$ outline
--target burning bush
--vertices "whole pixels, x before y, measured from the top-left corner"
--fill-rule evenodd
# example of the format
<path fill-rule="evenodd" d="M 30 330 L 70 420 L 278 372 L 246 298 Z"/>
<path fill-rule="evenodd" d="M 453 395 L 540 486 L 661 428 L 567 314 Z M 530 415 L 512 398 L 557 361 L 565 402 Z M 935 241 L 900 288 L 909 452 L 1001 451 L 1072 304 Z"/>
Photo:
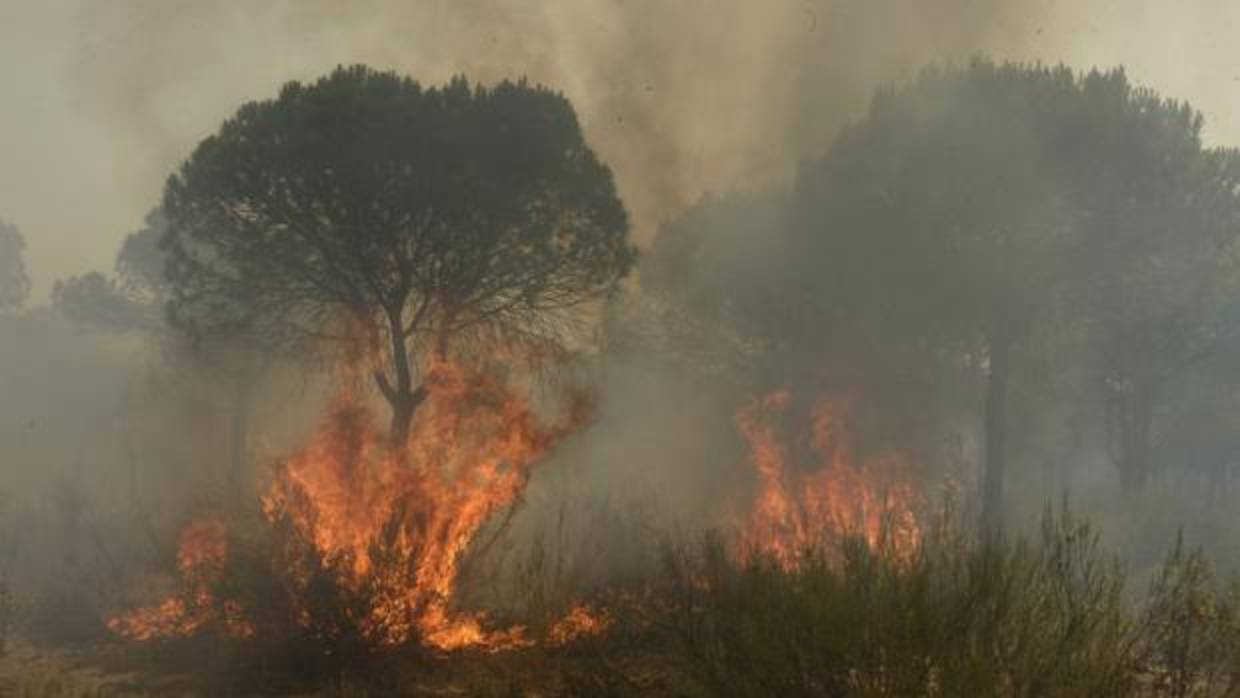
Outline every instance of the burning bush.
<path fill-rule="evenodd" d="M 748 444 L 750 461 L 759 477 L 755 502 L 736 539 L 741 557 L 757 554 L 771 557 L 784 567 L 793 567 L 807 552 L 833 549 L 842 540 L 856 537 L 872 548 L 883 548 L 904 559 L 912 554 L 919 544 L 921 533 L 916 513 L 920 501 L 903 461 L 894 455 L 863 461 L 857 455 L 849 438 L 843 405 L 830 401 L 819 401 L 810 412 L 808 429 L 794 424 L 793 433 L 808 432 L 808 449 L 789 448 L 789 439 L 776 425 L 777 418 L 789 416 L 792 394 L 783 389 L 751 403 L 737 413 L 735 423 Z"/>
<path fill-rule="evenodd" d="M 192 635 L 210 627 L 234 638 L 298 636 L 345 647 L 392 647 L 419 643 L 442 651 L 471 647 L 493 650 L 529 644 L 523 627 L 489 630 L 483 615 L 458 611 L 452 603 L 463 557 L 491 515 L 518 502 L 534 464 L 587 419 L 587 403 L 575 395 L 561 420 L 544 426 L 528 396 L 478 367 L 436 360 L 427 371 L 428 396 L 407 442 L 393 447 L 362 399 L 351 389 L 342 390 L 306 447 L 276 465 L 260 504 L 264 530 L 239 547 L 222 518 L 197 520 L 182 533 L 178 558 L 181 591 L 156 605 L 114 618 L 110 624 L 115 632 L 136 640 Z M 567 637 L 583 630 L 578 622 L 559 633 Z"/>

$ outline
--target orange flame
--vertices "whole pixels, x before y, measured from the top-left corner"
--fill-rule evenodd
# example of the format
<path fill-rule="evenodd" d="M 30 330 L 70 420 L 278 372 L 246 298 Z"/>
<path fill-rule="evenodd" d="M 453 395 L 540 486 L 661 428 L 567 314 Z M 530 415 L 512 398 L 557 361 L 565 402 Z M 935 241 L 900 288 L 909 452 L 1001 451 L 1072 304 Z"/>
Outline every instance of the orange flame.
<path fill-rule="evenodd" d="M 161 637 L 184 637 L 192 635 L 213 622 L 220 621 L 226 634 L 235 637 L 250 637 L 254 632 L 253 626 L 241 617 L 240 610 L 234 603 L 217 604 L 211 592 L 211 587 L 222 573 L 228 553 L 227 527 L 223 519 L 215 514 L 192 522 L 182 531 L 177 552 L 177 565 L 182 591 L 156 604 L 108 620 L 108 627 L 117 634 L 133 640 L 148 640 Z"/>
<path fill-rule="evenodd" d="M 551 626 L 548 632 L 548 642 L 554 646 L 562 646 L 584 637 L 601 634 L 611 626 L 612 618 L 605 612 L 592 609 L 584 605 L 576 605 L 564 617 Z"/>
<path fill-rule="evenodd" d="M 886 546 L 898 557 L 905 558 L 919 548 L 921 532 L 915 513 L 918 498 L 914 486 L 903 476 L 905 469 L 899 458 L 889 457 L 857 463 L 844 421 L 844 412 L 839 402 L 820 402 L 811 415 L 810 445 L 814 454 L 816 470 L 807 474 L 789 473 L 789 454 L 777 428 L 772 423 L 774 417 L 787 412 L 793 398 L 785 389 L 769 394 L 740 410 L 734 419 L 738 429 L 749 445 L 749 457 L 758 474 L 758 493 L 746 522 L 739 534 L 738 546 L 743 554 L 766 554 L 786 569 L 795 567 L 807 551 L 820 548 L 827 543 L 855 536 L 877 550 Z"/>
<path fill-rule="evenodd" d="M 356 619 L 363 634 L 378 645 L 394 646 L 412 640 L 443 650 L 477 647 L 492 651 L 532 645 L 523 627 L 487 630 L 484 615 L 455 612 L 452 602 L 461 564 L 472 542 L 493 514 L 517 502 L 529 480 L 531 466 L 588 418 L 588 404 L 576 398 L 561 421 L 545 426 L 537 416 L 530 398 L 484 371 L 442 360 L 431 360 L 424 375 L 427 394 L 404 448 L 393 448 L 371 411 L 346 383 L 306 446 L 274 468 L 272 481 L 260 500 L 266 521 L 312 547 L 324 569 L 343 588 L 365 599 L 364 617 Z M 178 565 L 185 593 L 114 619 L 108 625 L 121 636 L 137 640 L 191 635 L 213 621 L 221 621 L 228 632 L 245 638 L 255 633 L 234 602 L 216 603 L 210 589 L 219 578 L 228 556 L 226 528 L 222 518 L 193 523 L 181 536 Z M 284 571 L 304 592 L 310 572 L 293 565 Z M 310 627 L 310 611 L 305 607 L 293 609 L 299 626 Z"/>
<path fill-rule="evenodd" d="M 528 399 L 490 375 L 444 361 L 434 361 L 427 371 L 428 398 L 420 410 L 405 450 L 387 448 L 386 435 L 374 427 L 370 412 L 349 393 L 340 396 L 331 414 L 306 447 L 278 467 L 272 485 L 262 500 L 264 513 L 271 522 L 283 519 L 313 544 L 324 560 L 344 571 L 342 582 L 356 589 L 366 584 L 372 598 L 362 631 L 382 645 L 396 645 L 414 638 L 445 651 L 472 645 L 497 650 L 527 644 L 522 628 L 486 632 L 481 616 L 452 613 L 451 603 L 462 557 L 482 527 L 495 512 L 514 503 L 525 488 L 532 465 L 585 419 L 584 404 L 577 403 L 561 424 L 541 426 Z"/>

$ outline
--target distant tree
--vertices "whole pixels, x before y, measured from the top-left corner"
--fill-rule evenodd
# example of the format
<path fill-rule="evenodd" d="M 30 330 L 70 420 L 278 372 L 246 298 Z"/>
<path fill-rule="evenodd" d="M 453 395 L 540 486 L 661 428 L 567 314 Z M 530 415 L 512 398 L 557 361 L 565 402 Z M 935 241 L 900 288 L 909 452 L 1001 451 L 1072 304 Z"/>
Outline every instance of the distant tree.
<path fill-rule="evenodd" d="M 848 267 L 850 258 L 820 259 L 817 245 L 808 245 L 802 224 L 825 220 L 821 197 L 796 189 L 710 194 L 662 226 L 642 261 L 640 303 L 632 303 L 609 325 L 610 337 L 645 342 L 647 356 L 675 357 L 687 372 L 708 372 L 710 381 L 740 383 L 749 391 L 796 386 L 797 409 L 813 410 L 824 396 L 848 400 L 849 428 L 859 448 L 904 449 L 930 460 L 944 443 L 935 428 L 957 416 L 942 386 L 958 381 L 957 358 L 931 353 L 909 331 L 892 332 L 893 318 L 864 305 L 874 295 L 835 273 L 838 267 Z M 644 330 L 646 337 L 631 338 L 635 328 Z"/>
<path fill-rule="evenodd" d="M 17 227 L 0 220 L 0 312 L 12 312 L 18 310 L 24 305 L 30 290 L 30 281 L 26 273 L 22 254 L 25 246 L 25 241 Z"/>
<path fill-rule="evenodd" d="M 1234 313 L 1216 311 L 1236 294 L 1226 290 L 1237 275 L 1217 273 L 1231 262 L 1237 215 L 1234 157 L 1202 149 L 1198 135 L 1201 120 L 1187 107 L 1131 87 L 1121 70 L 1077 76 L 1070 69 L 993 63 L 979 58 L 964 68 L 930 69 L 905 86 L 880 92 L 866 117 L 846 130 L 824 158 L 802 169 L 793 205 L 795 278 L 814 280 L 817 313 L 832 327 L 856 333 L 879 351 L 912 347 L 927 355 L 945 355 L 978 372 L 984 379 L 982 517 L 987 531 L 1000 527 L 1007 464 L 1010 382 L 1054 347 L 1050 337 L 1098 330 L 1112 358 L 1110 376 L 1120 394 L 1133 389 L 1133 370 L 1157 353 L 1163 371 L 1188 360 L 1223 336 L 1218 323 Z"/>
<path fill-rule="evenodd" d="M 801 278 L 818 279 L 814 296 L 823 318 L 881 350 L 947 357 L 984 375 L 982 513 L 985 530 L 998 530 L 1006 469 L 1008 393 L 1015 351 L 1038 323 L 1055 313 L 1064 261 L 1074 243 L 1060 145 L 1070 130 L 1067 117 L 1080 95 L 1074 76 L 1068 69 L 997 65 L 979 59 L 963 69 L 929 69 L 907 86 L 880 92 L 865 119 L 845 130 L 825 158 L 804 168 L 798 180 L 794 218 Z"/>
<path fill-rule="evenodd" d="M 1206 426 L 1220 427 L 1210 413 L 1227 402 L 1215 393 L 1236 391 L 1234 361 L 1218 355 L 1240 351 L 1240 158 L 1235 151 L 1204 149 L 1200 142 L 1201 117 L 1184 105 L 1166 102 L 1149 92 L 1133 91 L 1124 83 L 1098 85 L 1135 106 L 1114 122 L 1106 149 L 1085 171 L 1099 193 L 1081 219 L 1088 242 L 1080 259 L 1092 271 L 1084 298 L 1098 360 L 1097 380 L 1107 409 L 1111 453 L 1128 492 L 1142 490 L 1158 468 L 1157 459 L 1172 457 L 1163 448 L 1174 444 L 1182 460 L 1191 457 L 1187 442 L 1219 442 Z"/>
<path fill-rule="evenodd" d="M 559 94 L 520 82 L 485 88 L 458 78 L 442 87 L 426 88 L 409 78 L 357 66 L 339 69 L 312 84 L 288 83 L 274 100 L 245 104 L 215 135 L 205 139 L 167 184 L 163 205 L 171 226 L 164 242 L 170 256 L 171 320 L 196 336 L 242 328 L 271 342 L 356 342 L 359 332 L 382 361 L 372 369 L 374 382 L 391 407 L 393 440 L 402 444 L 426 389 L 419 384 L 417 356 L 497 339 L 555 345 L 573 325 L 575 309 L 611 291 L 634 263 L 635 252 L 627 240 L 627 218 L 609 171 L 586 145 L 569 102 Z"/>
<path fill-rule="evenodd" d="M 246 469 L 250 426 L 257 389 L 272 360 L 264 348 L 250 341 L 241 333 L 215 335 L 197 342 L 186 342 L 184 336 L 167 322 L 167 309 L 171 296 L 171 287 L 166 278 L 167 254 L 160 245 L 168 229 L 167 219 L 157 207 L 148 213 L 142 227 L 125 238 L 117 255 L 111 276 L 97 271 L 58 281 L 53 288 L 53 305 L 79 328 L 95 332 L 142 337 L 161 350 L 166 362 L 177 373 L 203 371 L 224 389 L 231 430 L 230 462 L 226 481 L 231 494 L 240 495 Z M 233 496 L 230 502 L 241 502 L 241 497 Z"/>
<path fill-rule="evenodd" d="M 126 237 L 116 258 L 112 277 L 96 271 L 56 282 L 53 289 L 53 303 L 68 317 L 80 326 L 108 332 L 165 332 L 168 328 L 165 322 L 166 306 L 169 299 L 169 288 L 164 277 L 165 255 L 159 248 L 159 243 L 168 227 L 160 209 L 153 209 L 146 217 L 143 227 Z"/>

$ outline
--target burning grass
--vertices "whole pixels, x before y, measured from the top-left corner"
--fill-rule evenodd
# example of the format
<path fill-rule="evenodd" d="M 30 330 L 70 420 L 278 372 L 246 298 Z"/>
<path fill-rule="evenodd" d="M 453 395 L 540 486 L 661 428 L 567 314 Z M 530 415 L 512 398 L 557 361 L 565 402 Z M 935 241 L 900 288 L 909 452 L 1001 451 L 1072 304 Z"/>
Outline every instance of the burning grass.
<path fill-rule="evenodd" d="M 921 504 L 905 463 L 895 455 L 864 461 L 857 457 L 846 427 L 845 412 L 841 404 L 822 400 L 811 410 L 808 429 L 792 430 L 809 432 L 810 455 L 797 462 L 790 455 L 792 439 L 775 425 L 780 417 L 787 418 L 793 395 L 782 389 L 754 402 L 737 412 L 735 423 L 748 445 L 749 459 L 757 475 L 757 492 L 749 514 L 738 528 L 735 547 L 742 558 L 757 554 L 772 558 L 787 570 L 797 566 L 808 551 L 824 549 L 824 544 L 858 537 L 872 547 L 883 546 L 900 559 L 910 557 L 920 544 L 921 531 L 916 512 Z"/>

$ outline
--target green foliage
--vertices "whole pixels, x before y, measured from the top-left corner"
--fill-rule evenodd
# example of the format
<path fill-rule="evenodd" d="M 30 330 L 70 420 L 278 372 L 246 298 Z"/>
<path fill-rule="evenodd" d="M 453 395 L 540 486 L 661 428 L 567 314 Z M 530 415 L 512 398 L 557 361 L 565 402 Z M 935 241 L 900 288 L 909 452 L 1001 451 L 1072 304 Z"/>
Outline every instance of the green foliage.
<path fill-rule="evenodd" d="M 1158 572 L 1150 590 L 1148 603 L 1140 629 L 1140 636 L 1155 695 L 1182 698 L 1190 696 L 1235 696 L 1240 694 L 1240 581 L 1235 580 L 1225 588 L 1218 583 L 1211 566 L 1200 549 L 1188 550 L 1180 538 Z"/>
<path fill-rule="evenodd" d="M 966 696 L 1199 696 L 1234 695 L 1240 634 L 1234 591 L 1220 592 L 1203 557 L 1179 547 L 1169 556 L 1149 594 L 1134 603 L 1125 600 L 1125 572 L 1102 552 L 1090 526 L 1066 514 L 1055 516 L 1047 512 L 1040 541 L 978 544 L 946 529 L 928 537 L 925 548 L 912 559 L 900 559 L 853 540 L 837 551 L 818 551 L 795 569 L 783 569 L 767 558 L 734 564 L 718 538 L 709 538 L 695 554 L 668 555 L 673 584 L 671 622 L 694 673 L 718 696 Z"/>

